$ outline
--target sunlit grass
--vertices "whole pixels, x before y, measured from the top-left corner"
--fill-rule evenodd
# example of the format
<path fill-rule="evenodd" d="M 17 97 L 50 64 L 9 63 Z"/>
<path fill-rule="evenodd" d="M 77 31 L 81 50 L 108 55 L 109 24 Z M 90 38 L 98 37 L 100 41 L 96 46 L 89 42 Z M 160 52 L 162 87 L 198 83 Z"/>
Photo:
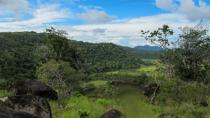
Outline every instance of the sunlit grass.
<path fill-rule="evenodd" d="M 83 96 L 76 96 L 68 99 L 64 100 L 63 101 L 59 103 L 60 102 L 55 102 L 51 101 L 50 103 L 52 111 L 54 118 L 81 118 L 81 115 L 86 115 L 87 117 L 88 118 L 99 118 L 103 113 L 112 108 L 114 108 L 115 104 L 115 103 L 113 100 L 109 99 L 103 99 L 91 100 L 90 98 Z M 85 116 L 84 118 L 86 118 Z"/>
<path fill-rule="evenodd" d="M 146 99 L 143 95 L 139 90 L 139 89 L 131 87 L 123 87 L 124 94 L 121 95 L 116 98 L 120 105 L 120 107 L 123 113 L 125 114 L 126 118 L 156 118 L 159 113 L 161 107 L 153 105 L 146 102 Z"/>
<path fill-rule="evenodd" d="M 107 81 L 103 80 L 96 80 L 88 82 L 88 84 L 92 84 L 97 87 L 103 86 L 107 84 Z"/>
<path fill-rule="evenodd" d="M 110 75 L 115 76 L 113 75 L 126 76 L 124 77 L 128 76 L 137 77 L 142 75 L 143 74 L 147 74 L 148 76 L 152 74 L 151 73 L 155 72 L 158 68 L 157 66 L 153 65 L 149 66 L 143 66 L 137 69 L 123 70 L 116 71 L 104 73 L 104 74 L 108 75 L 112 76 Z"/>
<path fill-rule="evenodd" d="M 4 90 L 0 90 L 0 99 L 2 97 L 6 97 L 14 95 L 14 93 L 10 91 Z"/>
<path fill-rule="evenodd" d="M 147 72 L 155 72 L 153 71 L 157 70 L 157 66 L 144 66 L 140 68 L 135 71 L 142 73 Z"/>
<path fill-rule="evenodd" d="M 143 95 L 142 91 L 137 87 L 125 86 L 120 87 L 120 88 L 123 92 L 120 94 L 108 99 L 106 98 L 91 98 L 84 96 L 77 96 L 71 97 L 68 99 L 62 99 L 58 101 L 50 102 L 54 118 L 81 118 L 81 114 L 85 114 L 89 117 L 86 118 L 100 118 L 101 115 L 105 112 L 113 108 L 117 109 L 123 113 L 126 117 L 127 118 L 156 118 L 162 113 L 169 113 L 174 114 L 181 118 L 199 118 L 203 115 L 207 118 L 210 116 L 210 112 L 209 107 L 204 107 L 198 106 L 191 104 L 185 103 L 187 104 L 183 104 L 165 105 L 151 104 L 149 103 L 149 99 Z M 98 82 L 99 83 L 103 83 L 98 81 L 94 82 L 93 80 L 93 83 L 97 83 L 98 86 Z"/>

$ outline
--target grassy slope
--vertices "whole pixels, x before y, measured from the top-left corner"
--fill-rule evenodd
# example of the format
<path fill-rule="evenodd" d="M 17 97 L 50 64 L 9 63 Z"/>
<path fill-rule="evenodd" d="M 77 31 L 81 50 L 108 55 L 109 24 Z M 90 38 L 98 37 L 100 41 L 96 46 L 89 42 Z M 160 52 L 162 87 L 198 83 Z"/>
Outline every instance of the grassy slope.
<path fill-rule="evenodd" d="M 64 104 L 64 109 L 63 107 L 60 111 L 58 107 L 59 102 L 50 102 L 52 107 L 53 113 L 54 118 L 68 118 L 66 117 L 73 118 L 80 118 L 80 113 L 85 113 L 89 114 L 90 118 L 99 118 L 103 113 L 112 108 L 116 108 L 123 112 L 127 117 L 128 118 L 138 118 L 138 116 L 141 116 L 141 118 L 146 118 L 151 117 L 149 118 L 154 118 L 156 117 L 158 113 L 159 108 L 160 107 L 149 104 L 148 105 L 145 101 L 146 99 L 143 95 L 137 88 L 129 87 L 123 87 L 119 88 L 123 91 L 123 94 L 118 95 L 120 96 L 115 96 L 114 98 L 110 99 L 105 98 L 101 98 L 94 100 L 85 96 L 83 96 L 73 97 L 61 102 Z M 147 67 L 142 67 L 138 69 L 133 70 L 127 70 L 110 72 L 104 73 L 109 76 L 114 74 L 123 76 L 127 75 L 138 76 L 142 74 L 142 72 L 150 72 L 157 68 L 154 67 L 156 66 L 151 66 Z M 92 84 L 97 87 L 106 86 L 108 81 L 104 80 L 93 80 L 85 84 Z"/>
<path fill-rule="evenodd" d="M 70 98 L 65 101 L 62 101 L 65 106 L 63 109 L 59 110 L 58 106 L 58 102 L 51 102 L 51 108 L 52 106 L 53 114 L 54 118 L 80 118 L 80 114 L 82 113 L 86 113 L 90 116 L 87 118 L 98 118 L 105 112 L 110 109 L 115 108 L 120 110 L 126 117 L 127 118 L 155 118 L 159 113 L 160 112 L 156 112 L 160 110 L 159 106 L 155 106 L 147 103 L 145 102 L 146 98 L 144 97 L 140 91 L 135 88 L 129 87 L 124 87 L 120 88 L 123 89 L 124 93 L 111 99 L 103 98 L 99 98 L 95 100 L 93 100 L 90 98 L 83 96 L 74 97 Z M 99 82 L 90 82 L 92 83 L 96 83 L 97 86 Z"/>
<path fill-rule="evenodd" d="M 162 106 L 150 104 L 147 102 L 147 98 L 143 96 L 142 92 L 138 89 L 134 87 L 126 86 L 120 87 L 123 92 L 123 94 L 118 95 L 114 97 L 111 99 L 104 98 L 92 99 L 85 96 L 81 96 L 73 97 L 61 102 L 65 107 L 64 108 L 59 110 L 58 103 L 59 102 L 51 102 L 53 113 L 54 118 L 80 118 L 81 113 L 87 113 L 89 117 L 86 118 L 99 118 L 103 113 L 112 108 L 115 108 L 120 110 L 126 117 L 127 118 L 157 118 L 158 115 L 162 113 L 171 112 L 177 114 L 182 118 L 199 118 L 195 113 L 203 112 L 208 113 L 208 114 L 207 118 L 210 116 L 210 112 L 208 106 L 207 108 L 191 105 L 193 104 L 185 104 L 173 106 Z M 97 81 L 91 81 L 90 83 L 94 84 L 99 87 L 102 86 L 102 82 L 105 86 L 106 85 L 106 81 L 101 81 L 95 80 Z"/>
<path fill-rule="evenodd" d="M 171 112 L 176 114 L 180 116 L 180 118 L 195 118 L 200 117 L 195 115 L 200 112 L 200 113 L 204 112 L 207 113 L 207 118 L 210 117 L 210 107 L 204 108 L 206 107 L 193 106 L 195 105 L 189 104 L 184 104 L 172 106 L 166 106 L 154 105 L 150 104 L 147 102 L 147 98 L 145 97 L 144 96 L 140 90 L 134 87 L 130 87 L 128 87 L 124 86 L 119 88 L 123 91 L 123 94 L 118 95 L 111 99 L 103 98 L 94 99 L 83 96 L 73 97 L 63 101 L 65 105 L 64 109 L 58 110 L 58 102 L 51 102 L 54 118 L 80 118 L 81 113 L 85 114 L 86 113 L 90 116 L 86 118 L 98 118 L 106 111 L 112 108 L 116 108 L 123 112 L 127 117 L 125 118 L 156 118 L 159 114 L 164 113 Z M 142 67 L 138 69 L 126 70 L 116 71 L 104 73 L 94 74 L 94 78 L 96 75 L 98 80 L 93 80 L 89 82 L 88 83 L 88 84 L 92 84 L 97 87 L 106 86 L 109 79 L 107 80 L 100 80 L 100 78 L 105 78 L 100 76 L 105 76 L 109 78 L 113 77 L 111 76 L 128 77 L 137 77 L 145 73 L 150 76 L 154 76 L 154 72 L 157 68 L 157 66 L 155 65 L 151 65 L 149 66 L 142 66 Z M 156 64 L 157 60 L 143 60 L 149 63 L 151 63 Z"/>

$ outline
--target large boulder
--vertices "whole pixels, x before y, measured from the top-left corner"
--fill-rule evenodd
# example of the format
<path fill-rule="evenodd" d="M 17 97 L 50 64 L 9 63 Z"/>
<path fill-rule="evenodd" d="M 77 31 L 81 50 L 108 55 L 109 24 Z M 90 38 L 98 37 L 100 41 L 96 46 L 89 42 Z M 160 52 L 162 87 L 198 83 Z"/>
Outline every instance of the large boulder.
<path fill-rule="evenodd" d="M 6 106 L 14 110 L 15 111 L 19 112 L 23 112 L 27 113 L 32 114 L 41 118 L 52 118 L 50 105 L 49 105 L 48 101 L 44 98 L 38 97 L 39 96 L 25 95 L 18 95 L 16 96 L 8 97 L 6 101 L 4 103 Z"/>
<path fill-rule="evenodd" d="M 20 81 L 16 81 L 14 85 L 14 88 L 16 92 L 16 95 L 23 95 L 30 94 L 36 96 L 38 96 L 48 98 L 53 100 L 57 100 L 58 98 L 57 92 L 52 89 L 52 88 L 41 82 L 34 80 L 18 80 Z"/>
<path fill-rule="evenodd" d="M 101 117 L 102 118 L 122 118 L 123 116 L 121 112 L 115 109 L 112 109 L 104 113 Z"/>
<path fill-rule="evenodd" d="M 30 114 L 25 112 L 19 112 L 6 107 L 0 107 L 0 118 L 41 118 L 41 117 L 33 115 L 34 114 Z"/>
<path fill-rule="evenodd" d="M 157 93 L 155 94 L 159 93 L 160 90 L 160 86 L 158 84 L 154 83 L 147 85 L 143 88 L 144 95 L 148 97 L 149 97 L 155 93 Z"/>

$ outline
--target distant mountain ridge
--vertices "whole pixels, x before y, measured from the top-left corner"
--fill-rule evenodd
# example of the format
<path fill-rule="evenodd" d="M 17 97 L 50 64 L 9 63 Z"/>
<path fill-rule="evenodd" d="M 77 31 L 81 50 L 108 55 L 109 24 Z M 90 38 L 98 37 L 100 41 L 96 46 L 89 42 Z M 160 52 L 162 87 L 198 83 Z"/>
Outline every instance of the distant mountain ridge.
<path fill-rule="evenodd" d="M 159 51 L 163 50 L 163 49 L 157 46 L 143 45 L 145 46 L 138 46 L 134 47 L 134 49 L 139 50 L 152 51 Z"/>

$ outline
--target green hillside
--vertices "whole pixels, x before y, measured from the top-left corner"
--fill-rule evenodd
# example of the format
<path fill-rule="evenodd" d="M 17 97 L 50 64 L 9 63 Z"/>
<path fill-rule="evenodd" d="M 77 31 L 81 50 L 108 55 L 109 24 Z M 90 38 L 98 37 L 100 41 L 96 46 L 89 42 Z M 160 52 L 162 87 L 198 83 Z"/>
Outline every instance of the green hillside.
<path fill-rule="evenodd" d="M 36 66 L 40 64 L 42 60 L 38 58 L 36 54 L 38 49 L 44 45 L 44 40 L 46 37 L 46 35 L 42 33 L 28 32 L 15 32 L 11 33 L 0 33 L 0 53 L 1 51 L 0 60 L 0 77 L 6 79 L 24 79 L 31 78 L 31 79 L 35 78 L 35 72 Z M 68 40 L 69 46 L 71 49 L 68 50 L 75 50 L 79 57 L 81 61 L 82 69 L 86 72 L 102 72 L 115 70 L 122 69 L 127 69 L 136 68 L 140 66 L 143 62 L 140 57 L 126 48 L 116 45 L 109 43 L 103 43 L 95 44 L 76 41 L 72 40 Z M 69 55 L 71 55 L 72 51 L 68 51 Z M 69 63 L 72 60 L 68 59 Z"/>

